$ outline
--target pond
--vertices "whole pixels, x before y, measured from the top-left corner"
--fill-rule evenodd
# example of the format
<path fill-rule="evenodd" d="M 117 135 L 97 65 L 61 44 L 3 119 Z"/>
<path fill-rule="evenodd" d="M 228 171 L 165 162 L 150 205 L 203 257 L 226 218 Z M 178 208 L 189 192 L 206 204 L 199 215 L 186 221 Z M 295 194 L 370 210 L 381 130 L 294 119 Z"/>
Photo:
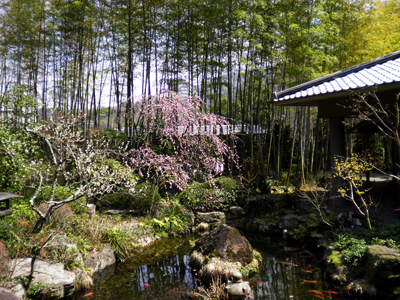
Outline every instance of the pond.
<path fill-rule="evenodd" d="M 193 235 L 182 238 L 171 238 L 158 240 L 149 247 L 139 251 L 130 259 L 111 268 L 102 273 L 102 277 L 96 279 L 94 288 L 88 291 L 78 291 L 68 300 L 87 299 L 109 300 L 114 299 L 191 299 L 196 298 L 201 299 L 196 292 L 198 282 L 195 274 L 189 266 L 190 240 L 194 240 Z M 325 272 L 321 265 L 319 257 L 300 245 L 287 245 L 281 242 L 272 240 L 265 236 L 253 236 L 249 239 L 254 249 L 262 254 L 263 262 L 259 273 L 249 279 L 252 291 L 248 299 L 270 300 L 277 299 L 345 299 L 334 291 L 330 289 L 325 279 Z"/>

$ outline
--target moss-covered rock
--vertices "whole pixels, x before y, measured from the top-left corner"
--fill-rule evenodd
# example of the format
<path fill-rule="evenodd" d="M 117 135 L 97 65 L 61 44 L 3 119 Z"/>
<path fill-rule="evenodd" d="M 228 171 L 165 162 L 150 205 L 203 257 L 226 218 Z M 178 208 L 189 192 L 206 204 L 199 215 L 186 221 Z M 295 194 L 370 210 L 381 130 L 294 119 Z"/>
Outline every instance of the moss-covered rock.
<path fill-rule="evenodd" d="M 350 267 L 343 264 L 340 258 L 340 252 L 337 250 L 332 245 L 325 250 L 324 256 L 324 260 L 326 263 L 327 267 L 327 271 L 333 281 L 341 283 L 349 282 L 351 280 L 350 276 L 351 272 L 351 268 Z"/>
<path fill-rule="evenodd" d="M 190 262 L 191 266 L 199 271 L 199 276 L 206 282 L 210 282 L 214 279 L 219 278 L 226 282 L 234 273 L 240 272 L 247 276 L 258 271 L 261 254 L 255 253 L 247 239 L 235 228 L 224 224 L 215 229 L 205 236 L 197 240 L 190 256 Z"/>
<path fill-rule="evenodd" d="M 373 285 L 368 283 L 367 280 L 363 279 L 358 279 L 360 280 L 355 280 L 349 283 L 345 288 L 348 294 L 355 295 L 377 296 L 376 295 L 376 289 Z"/>
<path fill-rule="evenodd" d="M 367 259 L 367 267 L 366 278 L 367 282 L 374 285 L 377 289 L 379 294 L 385 294 L 393 292 L 394 288 L 400 285 L 400 251 L 395 249 L 380 245 L 372 245 L 367 247 L 366 257 Z"/>
<path fill-rule="evenodd" d="M 376 296 L 376 294 L 383 295 L 392 296 L 395 292 L 396 287 L 400 286 L 400 251 L 395 249 L 380 245 L 372 245 L 367 247 L 365 255 L 365 272 L 359 273 L 356 279 L 352 270 L 353 266 L 346 265 L 341 259 L 341 253 L 335 247 L 331 246 L 326 249 L 324 255 L 324 260 L 327 265 L 327 272 L 332 280 L 340 284 L 343 290 L 352 295 Z"/>

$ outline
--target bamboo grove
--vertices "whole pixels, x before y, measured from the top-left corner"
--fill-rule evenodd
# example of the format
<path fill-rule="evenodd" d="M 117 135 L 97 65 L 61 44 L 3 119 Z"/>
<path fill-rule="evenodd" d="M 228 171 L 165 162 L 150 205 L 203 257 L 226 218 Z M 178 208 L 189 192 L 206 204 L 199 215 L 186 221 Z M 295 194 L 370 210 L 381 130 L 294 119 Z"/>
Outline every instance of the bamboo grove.
<path fill-rule="evenodd" d="M 223 115 L 236 124 L 260 125 L 267 134 L 257 134 L 251 129 L 249 135 L 240 136 L 239 154 L 245 170 L 253 174 L 272 174 L 291 177 L 293 171 L 302 178 L 325 168 L 328 163 L 328 140 L 329 130 L 326 120 L 318 119 L 313 108 L 278 108 L 271 105 L 274 92 L 380 56 L 400 49 L 400 4 L 395 0 L 155 0 L 2 0 L 0 14 L 0 93 L 2 97 L 15 87 L 23 85 L 38 104 L 39 120 L 47 120 L 50 109 L 57 108 L 73 114 L 86 113 L 89 128 L 112 128 L 129 133 L 132 115 L 127 113 L 135 109 L 135 103 L 143 95 L 153 95 L 167 89 L 183 94 L 198 95 L 208 104 L 212 113 Z"/>

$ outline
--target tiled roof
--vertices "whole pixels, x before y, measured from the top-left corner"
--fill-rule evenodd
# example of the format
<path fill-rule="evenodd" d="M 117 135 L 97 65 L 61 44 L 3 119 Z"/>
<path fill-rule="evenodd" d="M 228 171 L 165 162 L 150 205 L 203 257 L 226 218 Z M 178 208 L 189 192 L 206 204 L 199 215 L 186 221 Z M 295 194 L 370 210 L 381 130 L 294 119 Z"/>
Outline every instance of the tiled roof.
<path fill-rule="evenodd" d="M 274 102 L 276 103 L 293 100 L 299 100 L 315 96 L 320 96 L 371 87 L 395 83 L 400 83 L 400 51 L 398 51 L 387 55 L 365 63 L 313 80 L 282 91 L 275 94 Z"/>

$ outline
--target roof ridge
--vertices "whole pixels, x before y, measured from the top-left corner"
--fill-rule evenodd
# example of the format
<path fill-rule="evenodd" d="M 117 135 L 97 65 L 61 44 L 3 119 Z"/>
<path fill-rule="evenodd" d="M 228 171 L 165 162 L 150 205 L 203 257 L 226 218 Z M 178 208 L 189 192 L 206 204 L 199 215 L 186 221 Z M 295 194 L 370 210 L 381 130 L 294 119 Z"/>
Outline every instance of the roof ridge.
<path fill-rule="evenodd" d="M 307 82 L 295 86 L 284 90 L 279 92 L 275 92 L 275 99 L 281 98 L 287 95 L 294 93 L 295 91 L 299 91 L 325 82 L 331 80 L 333 80 L 339 77 L 343 77 L 352 73 L 357 72 L 363 69 L 369 68 L 371 67 L 400 57 L 400 50 L 395 52 L 394 52 L 372 60 L 341 70 Z"/>

